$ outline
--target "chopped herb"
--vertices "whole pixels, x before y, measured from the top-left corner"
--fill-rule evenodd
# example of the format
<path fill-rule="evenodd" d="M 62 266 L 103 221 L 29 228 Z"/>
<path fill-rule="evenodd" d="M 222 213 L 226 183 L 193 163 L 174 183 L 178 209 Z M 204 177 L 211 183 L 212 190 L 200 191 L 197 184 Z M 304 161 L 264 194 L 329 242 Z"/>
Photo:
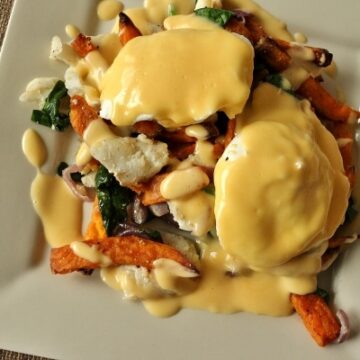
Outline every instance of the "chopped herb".
<path fill-rule="evenodd" d="M 64 171 L 68 166 L 69 165 L 65 162 L 60 162 L 57 168 L 57 176 L 58 174 L 61 178 L 62 176 L 63 169 Z"/>
<path fill-rule="evenodd" d="M 209 185 L 203 189 L 204 193 L 205 191 L 206 193 L 214 196 L 215 194 L 215 189 L 214 185 Z"/>
<path fill-rule="evenodd" d="M 211 8 L 206 7 L 194 11 L 197 16 L 201 16 L 206 18 L 214 22 L 220 26 L 223 28 L 234 14 L 234 12 L 227 10 Z"/>
<path fill-rule="evenodd" d="M 174 4 L 170 3 L 168 6 L 168 16 L 172 16 L 176 15 L 176 8 Z"/>
<path fill-rule="evenodd" d="M 49 127 L 54 130 L 59 131 L 63 131 L 70 125 L 69 112 L 69 105 L 70 99 L 67 93 L 67 90 L 63 81 L 58 81 L 46 99 L 44 106 L 42 110 L 33 110 L 31 119 L 32 121 L 41 125 Z"/>
<path fill-rule="evenodd" d="M 109 173 L 105 167 L 101 165 L 98 170 L 95 179 L 96 191 L 98 199 L 100 212 L 102 216 L 103 222 L 108 236 L 111 236 L 117 224 L 126 220 L 127 216 L 127 206 L 131 201 L 133 196 L 130 190 L 121 186 L 113 175 Z"/>
<path fill-rule="evenodd" d="M 279 88 L 292 95 L 294 95 L 294 93 L 292 89 L 292 87 L 289 81 L 285 78 L 279 74 L 271 74 L 267 76 L 265 80 L 269 83 Z"/>
<path fill-rule="evenodd" d="M 345 222 L 349 223 L 353 221 L 355 219 L 359 212 L 356 207 L 356 205 L 354 200 L 351 196 L 349 199 L 348 207 L 345 216 Z"/>
<path fill-rule="evenodd" d="M 330 298 L 330 297 L 329 293 L 325 290 L 321 288 L 318 287 L 315 293 L 315 294 L 319 296 L 327 303 L 329 302 Z"/>

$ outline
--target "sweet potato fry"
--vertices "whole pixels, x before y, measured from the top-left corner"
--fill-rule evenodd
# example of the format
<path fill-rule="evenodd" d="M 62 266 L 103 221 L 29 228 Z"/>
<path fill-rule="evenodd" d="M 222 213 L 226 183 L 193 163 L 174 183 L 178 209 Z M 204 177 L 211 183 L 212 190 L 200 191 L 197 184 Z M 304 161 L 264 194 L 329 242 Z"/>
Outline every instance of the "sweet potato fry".
<path fill-rule="evenodd" d="M 71 97 L 70 104 L 70 121 L 72 126 L 76 133 L 82 136 L 86 128 L 92 120 L 98 119 L 98 114 L 96 110 L 88 104 L 82 96 L 76 95 Z"/>
<path fill-rule="evenodd" d="M 359 239 L 359 235 L 353 235 L 351 236 L 338 236 L 334 237 L 329 240 L 329 249 L 332 249 L 337 248 L 345 244 L 349 244 Z"/>
<path fill-rule="evenodd" d="M 192 270 L 196 271 L 194 265 L 177 250 L 167 245 L 142 238 L 138 236 L 131 235 L 129 236 L 109 237 L 99 240 L 91 240 L 83 242 L 90 247 L 95 247 L 97 251 L 109 258 L 112 262 L 111 266 L 129 265 L 142 266 L 150 270 L 152 269 L 154 261 L 161 258 L 171 259 Z M 76 255 L 72 250 L 70 244 L 62 247 L 52 249 L 50 261 L 52 272 L 56 274 L 64 274 L 76 271 L 86 271 L 102 267 L 100 263 L 93 263 Z"/>
<path fill-rule="evenodd" d="M 249 30 L 251 34 L 253 44 L 256 52 L 268 66 L 272 69 L 277 72 L 282 72 L 290 66 L 291 61 L 291 57 L 287 53 L 287 52 L 281 49 L 274 40 L 267 35 L 262 26 L 256 19 L 253 15 L 246 18 L 246 26 Z"/>
<path fill-rule="evenodd" d="M 295 310 L 299 314 L 308 330 L 319 346 L 324 346 L 334 341 L 339 336 L 340 330 L 340 325 L 336 317 L 323 299 L 319 296 L 315 294 L 299 295 L 292 294 L 290 298 Z"/>
<path fill-rule="evenodd" d="M 97 49 L 97 47 L 92 43 L 91 38 L 86 36 L 81 33 L 71 42 L 71 46 L 80 57 L 85 57 L 88 53 Z"/>
<path fill-rule="evenodd" d="M 232 17 L 227 23 L 224 28 L 225 30 L 236 33 L 245 37 L 251 42 L 253 43 L 254 41 L 252 35 L 250 31 L 242 21 L 236 17 Z"/>
<path fill-rule="evenodd" d="M 90 221 L 84 236 L 85 241 L 86 240 L 91 240 L 98 239 L 100 240 L 106 238 L 107 235 L 103 223 L 102 217 L 99 209 L 97 197 L 93 203 L 93 207 Z"/>
<path fill-rule="evenodd" d="M 284 51 L 291 52 L 289 55 L 295 58 L 299 56 L 300 60 L 305 60 L 304 57 L 307 58 L 308 51 L 311 51 L 313 55 L 313 59 L 305 59 L 311 61 L 315 64 L 320 67 L 326 67 L 330 65 L 334 56 L 326 49 L 307 46 L 302 45 L 294 43 L 286 42 L 288 41 L 278 39 L 274 39 L 278 46 Z"/>
<path fill-rule="evenodd" d="M 236 120 L 234 119 L 232 119 L 228 121 L 227 131 L 226 132 L 224 140 L 224 147 L 226 148 L 232 140 L 234 138 L 235 134 L 236 124 Z"/>
<path fill-rule="evenodd" d="M 195 142 L 193 143 L 186 143 L 180 144 L 182 143 L 169 144 L 169 150 L 171 155 L 179 160 L 183 160 L 187 158 L 190 155 L 194 153 L 196 145 Z"/>
<path fill-rule="evenodd" d="M 298 94 L 305 98 L 307 98 L 318 112 L 330 120 L 342 122 L 346 123 L 352 120 L 360 117 L 360 113 L 347 105 L 338 101 L 329 93 L 322 87 L 320 83 L 316 81 L 313 77 L 309 77 L 308 79 L 304 81 L 297 91 Z"/>
<path fill-rule="evenodd" d="M 134 38 L 142 35 L 141 33 L 131 20 L 125 13 L 121 12 L 119 16 L 119 27 L 120 31 L 119 35 L 121 44 L 124 45 L 128 42 Z"/>
<path fill-rule="evenodd" d="M 161 140 L 168 143 L 180 143 L 182 144 L 187 143 L 191 143 L 196 142 L 196 138 L 187 135 L 184 128 L 174 131 L 172 131 L 164 130 L 159 137 L 159 140 Z"/>
<path fill-rule="evenodd" d="M 134 124 L 133 127 L 136 132 L 139 133 L 143 134 L 150 138 L 154 138 L 158 135 L 163 131 L 163 127 L 160 125 L 155 121 L 141 121 Z"/>
<path fill-rule="evenodd" d="M 142 184 L 139 185 L 140 197 L 140 199 L 143 205 L 147 206 L 156 204 L 161 203 L 166 201 L 162 196 L 160 192 L 160 187 L 161 183 L 165 178 L 168 174 L 169 173 L 166 173 L 162 174 L 158 174 L 153 177 L 149 182 Z"/>
<path fill-rule="evenodd" d="M 346 176 L 348 177 L 352 189 L 355 184 L 355 173 L 353 157 L 353 149 L 354 141 L 353 137 L 354 132 L 353 125 L 348 123 L 329 121 L 325 121 L 324 123 L 327 129 L 332 133 L 336 140 L 337 140 L 342 158 Z"/>
<path fill-rule="evenodd" d="M 245 25 L 240 18 L 232 17 L 225 27 L 226 30 L 245 36 L 253 45 L 257 55 L 261 57 L 263 61 L 275 71 L 280 72 L 288 68 L 291 62 L 291 57 L 282 49 L 277 45 L 276 41 L 269 37 L 261 25 L 254 16 L 251 15 L 246 17 Z"/>
<path fill-rule="evenodd" d="M 219 159 L 223 153 L 224 151 L 224 145 L 220 143 L 215 143 L 213 149 L 213 153 L 216 159 Z"/>

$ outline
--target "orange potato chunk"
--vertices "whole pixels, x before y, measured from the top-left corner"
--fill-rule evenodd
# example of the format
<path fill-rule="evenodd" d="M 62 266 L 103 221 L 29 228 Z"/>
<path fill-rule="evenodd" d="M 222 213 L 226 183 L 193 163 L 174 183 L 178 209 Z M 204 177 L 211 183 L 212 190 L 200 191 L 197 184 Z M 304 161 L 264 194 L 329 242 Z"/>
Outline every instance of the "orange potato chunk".
<path fill-rule="evenodd" d="M 91 38 L 86 36 L 81 33 L 72 41 L 71 45 L 72 47 L 80 57 L 85 57 L 88 53 L 97 49 L 97 47 L 92 43 Z"/>
<path fill-rule="evenodd" d="M 290 298 L 295 310 L 300 316 L 310 334 L 319 346 L 325 346 L 338 338 L 340 331 L 340 325 L 335 315 L 323 299 L 319 296 L 315 294 L 299 295 L 291 294 Z"/>
<path fill-rule="evenodd" d="M 78 135 L 82 136 L 89 123 L 94 120 L 98 118 L 98 114 L 97 110 L 90 106 L 82 96 L 76 95 L 71 97 L 70 102 L 70 121 L 72 126 L 74 130 Z"/>
<path fill-rule="evenodd" d="M 111 266 L 130 265 L 141 266 L 151 270 L 153 266 L 154 261 L 161 258 L 171 259 L 192 270 L 196 271 L 194 265 L 183 255 L 175 249 L 165 244 L 159 243 L 139 237 L 139 236 L 130 235 L 128 236 L 108 237 L 98 240 L 90 240 L 83 242 L 89 246 L 96 247 L 97 251 L 110 258 L 112 263 Z M 69 245 L 58 248 L 51 249 L 50 263 L 52 272 L 56 274 L 64 274 L 76 271 L 87 271 L 102 267 L 100 263 L 93 263 L 76 255 Z"/>

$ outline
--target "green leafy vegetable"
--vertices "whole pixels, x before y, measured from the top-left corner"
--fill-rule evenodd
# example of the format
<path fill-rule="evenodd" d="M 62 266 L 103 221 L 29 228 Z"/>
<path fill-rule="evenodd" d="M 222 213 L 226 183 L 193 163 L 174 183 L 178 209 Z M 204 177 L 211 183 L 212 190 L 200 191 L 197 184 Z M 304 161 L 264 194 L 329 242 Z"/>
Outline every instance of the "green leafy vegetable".
<path fill-rule="evenodd" d="M 321 288 L 318 287 L 315 293 L 315 294 L 319 296 L 327 303 L 329 302 L 330 298 L 330 297 L 329 293 L 325 290 Z"/>
<path fill-rule="evenodd" d="M 267 76 L 265 80 L 269 83 L 279 88 L 292 95 L 294 95 L 291 84 L 290 83 L 287 79 L 283 77 L 279 74 L 271 74 Z"/>
<path fill-rule="evenodd" d="M 210 195 L 213 195 L 214 197 L 215 193 L 215 189 L 214 185 L 210 184 L 212 185 L 209 185 L 203 189 L 203 191 Z"/>
<path fill-rule="evenodd" d="M 168 16 L 172 16 L 176 15 L 176 8 L 174 4 L 170 3 L 168 6 Z"/>
<path fill-rule="evenodd" d="M 356 207 L 356 205 L 354 200 L 351 196 L 349 199 L 348 207 L 345 216 L 345 222 L 350 223 L 348 222 L 352 222 L 355 219 L 359 212 Z"/>
<path fill-rule="evenodd" d="M 121 186 L 117 181 L 113 175 L 109 173 L 105 167 L 101 165 L 97 172 L 95 180 L 96 189 L 99 205 L 100 212 L 102 216 L 103 222 L 108 236 L 111 236 L 117 224 L 126 220 L 127 216 L 127 207 L 133 196 L 130 190 Z"/>
<path fill-rule="evenodd" d="M 59 131 L 63 131 L 70 125 L 69 112 L 69 105 L 70 99 L 67 93 L 67 90 L 63 81 L 58 81 L 46 99 L 44 106 L 42 110 L 33 110 L 31 120 L 36 123 L 49 127 L 54 130 Z"/>
<path fill-rule="evenodd" d="M 223 28 L 234 14 L 232 11 L 220 9 L 210 8 L 205 7 L 194 11 L 197 16 L 201 16 L 206 18 L 214 22 L 220 26 Z"/>

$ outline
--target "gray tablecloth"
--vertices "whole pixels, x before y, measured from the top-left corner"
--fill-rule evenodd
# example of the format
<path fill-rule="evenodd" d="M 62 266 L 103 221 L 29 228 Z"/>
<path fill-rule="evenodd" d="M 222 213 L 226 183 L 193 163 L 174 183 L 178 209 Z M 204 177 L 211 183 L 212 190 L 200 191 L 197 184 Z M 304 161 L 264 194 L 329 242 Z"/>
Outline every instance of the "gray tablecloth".
<path fill-rule="evenodd" d="M 8 21 L 11 11 L 12 5 L 14 0 L 0 0 L 0 48 L 1 48 L 5 34 Z"/>

